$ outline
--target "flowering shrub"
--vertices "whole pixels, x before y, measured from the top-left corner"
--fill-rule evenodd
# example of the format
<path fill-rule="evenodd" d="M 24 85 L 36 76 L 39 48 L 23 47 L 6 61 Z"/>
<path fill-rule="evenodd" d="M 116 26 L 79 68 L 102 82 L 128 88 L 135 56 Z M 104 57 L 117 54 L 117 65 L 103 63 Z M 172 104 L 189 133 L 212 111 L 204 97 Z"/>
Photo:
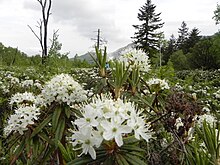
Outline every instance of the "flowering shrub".
<path fill-rule="evenodd" d="M 125 164 L 151 164 L 183 164 L 208 164 L 219 161 L 219 128 L 218 124 L 219 116 L 219 71 L 208 72 L 202 71 L 185 72 L 181 76 L 178 72 L 176 77 L 173 73 L 168 73 L 170 67 L 157 69 L 150 68 L 150 61 L 145 53 L 131 50 L 119 59 L 125 62 L 113 61 L 110 65 L 111 69 L 107 70 L 104 66 L 107 54 L 98 52 L 101 60 L 98 64 L 102 64 L 100 68 L 66 70 L 57 68 L 49 71 L 50 67 L 38 71 L 34 68 L 27 69 L 15 68 L 0 69 L 0 129 L 0 163 L 5 164 L 114 164 L 120 165 Z M 199 160 L 195 160 L 194 154 Z"/>

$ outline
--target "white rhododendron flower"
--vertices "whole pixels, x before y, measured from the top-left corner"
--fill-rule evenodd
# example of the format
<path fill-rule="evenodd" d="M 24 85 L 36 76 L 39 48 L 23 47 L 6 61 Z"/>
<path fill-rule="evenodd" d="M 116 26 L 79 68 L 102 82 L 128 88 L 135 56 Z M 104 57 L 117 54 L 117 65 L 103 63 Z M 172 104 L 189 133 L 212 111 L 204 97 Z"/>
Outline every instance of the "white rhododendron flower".
<path fill-rule="evenodd" d="M 213 93 L 214 97 L 218 99 L 220 99 L 220 90 L 217 90 L 217 91 Z"/>
<path fill-rule="evenodd" d="M 167 82 L 165 81 L 167 80 L 156 78 L 152 78 L 148 80 L 147 83 L 149 86 L 155 85 L 159 85 L 160 89 L 164 90 L 165 89 L 170 89 L 170 88 Z"/>
<path fill-rule="evenodd" d="M 136 139 L 140 140 L 142 138 L 147 141 L 151 138 L 153 133 L 150 129 L 150 124 L 145 122 L 145 120 L 140 111 L 137 110 L 134 105 L 130 102 L 124 101 L 120 99 L 114 100 L 108 95 L 103 95 L 100 97 L 94 97 L 91 103 L 84 105 L 81 109 L 82 117 L 78 117 L 73 124 L 76 125 L 78 131 L 73 131 L 73 134 L 71 138 L 71 142 L 74 146 L 77 144 L 81 144 L 83 149 L 82 153 L 87 154 L 88 151 L 92 158 L 94 158 L 93 147 L 95 146 L 99 146 L 103 140 L 108 141 L 114 141 L 119 147 L 123 145 L 123 136 L 127 135 L 126 136 L 134 134 Z M 81 135 L 84 130 L 90 130 L 91 132 L 87 136 Z M 85 145 L 85 141 L 89 139 L 90 147 Z M 96 137 L 96 141 L 93 141 L 93 137 Z"/>
<path fill-rule="evenodd" d="M 78 144 L 81 144 L 82 152 L 79 156 L 83 155 L 81 154 L 85 154 L 89 153 L 91 155 L 92 159 L 96 159 L 96 153 L 94 147 L 94 146 L 99 147 L 102 141 L 102 137 L 100 140 L 100 136 L 96 134 L 95 133 L 90 127 L 86 127 L 88 128 L 81 129 L 78 131 L 73 131 L 73 133 L 71 137 L 70 138 L 72 145 L 75 146 Z"/>
<path fill-rule="evenodd" d="M 9 103 L 11 106 L 15 104 L 15 105 L 20 106 L 27 105 L 31 105 L 36 103 L 36 96 L 32 95 L 34 94 L 29 92 L 25 92 L 23 93 L 17 93 L 12 96 Z"/>
<path fill-rule="evenodd" d="M 40 109 L 34 105 L 32 106 L 28 106 L 20 107 L 17 109 L 16 109 L 14 114 L 10 116 L 8 120 L 7 125 L 4 129 L 5 136 L 6 135 L 13 131 L 18 132 L 22 135 L 24 131 L 28 129 L 27 126 L 31 124 L 34 124 L 34 120 L 37 120 L 39 115 L 40 115 Z"/>
<path fill-rule="evenodd" d="M 33 80 L 23 80 L 25 81 L 21 82 L 21 86 L 24 87 L 29 87 L 33 86 L 34 82 Z"/>
<path fill-rule="evenodd" d="M 145 72 L 149 72 L 150 68 L 150 62 L 149 58 L 147 54 L 141 50 L 132 49 L 121 56 L 120 55 L 119 61 L 124 62 L 126 66 L 130 65 L 130 68 L 138 67 L 140 70 L 141 71 Z"/>
<path fill-rule="evenodd" d="M 42 90 L 42 97 L 45 101 L 46 102 L 44 103 L 49 105 L 53 102 L 57 102 L 61 103 L 64 102 L 68 104 L 66 105 L 71 105 L 72 103 L 85 101 L 87 99 L 86 92 L 79 83 L 74 80 L 70 75 L 66 74 L 61 74 L 54 77 L 48 82 L 47 82 Z"/>
<path fill-rule="evenodd" d="M 176 120 L 175 125 L 178 131 L 179 127 L 184 126 L 184 125 L 181 118 L 179 116 Z"/>
<path fill-rule="evenodd" d="M 106 120 L 105 120 L 101 122 L 101 126 L 104 128 L 103 137 L 106 140 L 110 140 L 115 139 L 115 141 L 119 147 L 123 145 L 123 143 L 122 134 L 129 133 L 132 131 L 131 127 L 130 127 L 127 125 L 123 124 L 119 122 L 115 122 L 114 120 L 110 120 L 112 121 L 110 122 Z"/>
<path fill-rule="evenodd" d="M 213 126 L 213 123 L 214 125 L 217 121 L 215 117 L 213 115 L 209 114 L 205 114 L 197 117 L 198 119 L 197 123 L 198 123 L 199 126 L 203 126 L 202 125 L 204 121 L 204 120 L 212 126 Z"/>

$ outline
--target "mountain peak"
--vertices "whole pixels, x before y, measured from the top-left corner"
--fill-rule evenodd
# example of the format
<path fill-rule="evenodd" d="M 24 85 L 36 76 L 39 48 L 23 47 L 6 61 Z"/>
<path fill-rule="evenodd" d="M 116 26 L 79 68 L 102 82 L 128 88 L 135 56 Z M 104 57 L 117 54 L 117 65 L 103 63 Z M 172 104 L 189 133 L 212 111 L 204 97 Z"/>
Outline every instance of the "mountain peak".
<path fill-rule="evenodd" d="M 127 52 L 131 51 L 131 50 L 135 49 L 135 44 L 133 43 L 131 43 L 127 45 L 118 49 L 115 51 L 108 54 L 108 58 L 111 59 L 115 59 L 119 58 L 119 57 Z"/>

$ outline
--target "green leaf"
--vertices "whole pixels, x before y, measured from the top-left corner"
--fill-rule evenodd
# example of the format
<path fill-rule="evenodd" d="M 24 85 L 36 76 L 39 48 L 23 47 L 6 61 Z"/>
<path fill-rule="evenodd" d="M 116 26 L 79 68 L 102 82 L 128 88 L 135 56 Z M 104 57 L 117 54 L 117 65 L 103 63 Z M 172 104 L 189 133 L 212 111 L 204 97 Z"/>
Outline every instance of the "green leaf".
<path fill-rule="evenodd" d="M 100 66 L 98 62 L 93 56 L 90 52 L 88 52 L 91 57 L 98 67 L 100 68 Z"/>
<path fill-rule="evenodd" d="M 43 140 L 47 141 L 49 144 L 54 145 L 54 141 L 52 140 L 50 140 L 52 139 L 48 137 L 45 133 L 41 132 L 37 134 L 39 135 L 38 136 Z"/>
<path fill-rule="evenodd" d="M 56 142 L 64 158 L 67 162 L 71 161 L 71 157 L 63 145 L 60 141 L 58 141 Z"/>
<path fill-rule="evenodd" d="M 134 151 L 141 152 L 145 152 L 145 150 L 139 147 L 132 145 L 126 145 L 126 144 L 122 146 L 121 149 L 125 151 Z"/>
<path fill-rule="evenodd" d="M 133 151 L 128 153 L 134 156 L 136 156 L 140 158 L 145 159 L 143 152 L 139 152 Z"/>
<path fill-rule="evenodd" d="M 149 101 L 144 99 L 140 96 L 138 94 L 137 96 L 143 103 L 147 105 L 152 109 L 154 109 L 154 107 L 153 107 L 151 102 L 147 102 Z"/>
<path fill-rule="evenodd" d="M 84 157 L 83 159 L 81 158 L 77 158 L 72 161 L 68 162 L 67 165 L 86 165 L 88 163 L 92 162 L 92 159 L 89 157 Z"/>
<path fill-rule="evenodd" d="M 104 54 L 102 59 L 102 63 L 101 64 L 102 68 L 105 68 L 105 66 L 107 58 L 107 54 L 106 47 L 104 47 Z"/>
<path fill-rule="evenodd" d="M 68 119 L 69 119 L 71 114 L 70 108 L 71 107 L 67 106 L 65 108 L 65 113 Z"/>
<path fill-rule="evenodd" d="M 52 129 L 54 133 L 57 127 L 58 121 L 62 110 L 61 107 L 56 107 L 56 108 L 53 114 L 52 121 Z"/>
<path fill-rule="evenodd" d="M 55 142 L 60 141 L 62 139 L 65 128 L 65 118 L 60 118 L 57 128 L 55 132 Z"/>
<path fill-rule="evenodd" d="M 118 164 L 119 165 L 129 165 L 129 164 L 124 157 L 120 154 L 116 154 L 116 160 Z"/>
<path fill-rule="evenodd" d="M 138 142 L 141 141 L 137 139 L 133 136 L 127 136 L 129 137 L 124 137 L 123 140 L 125 144 L 133 144 Z"/>
<path fill-rule="evenodd" d="M 13 165 L 21 153 L 24 149 L 25 145 L 25 138 L 23 138 L 21 142 L 21 143 L 16 150 L 15 149 L 14 156 L 13 155 L 12 159 L 10 163 L 10 165 Z"/>
<path fill-rule="evenodd" d="M 52 114 L 51 114 L 44 120 L 42 120 L 44 121 L 40 123 L 34 130 L 31 135 L 31 139 L 32 138 L 37 134 L 50 122 L 52 118 Z"/>
<path fill-rule="evenodd" d="M 46 164 L 46 163 L 48 159 L 52 154 L 55 150 L 57 148 L 54 146 L 49 147 L 51 148 L 47 147 L 44 153 L 43 152 L 41 157 L 40 155 L 41 160 L 40 161 L 41 163 L 39 164 Z"/>
<path fill-rule="evenodd" d="M 146 165 L 148 164 L 140 159 L 138 158 L 140 157 L 137 157 L 127 153 L 128 154 L 125 154 L 124 158 L 133 165 Z"/>
<path fill-rule="evenodd" d="M 107 157 L 106 153 L 102 153 L 104 154 L 97 154 L 96 159 L 97 160 L 93 160 L 90 156 L 91 155 L 85 155 L 79 158 L 77 158 L 67 163 L 67 165 L 86 165 L 87 163 L 91 163 L 91 165 L 94 164 L 94 165 L 97 164 L 95 163 L 100 164 L 100 162 L 105 161 Z"/>

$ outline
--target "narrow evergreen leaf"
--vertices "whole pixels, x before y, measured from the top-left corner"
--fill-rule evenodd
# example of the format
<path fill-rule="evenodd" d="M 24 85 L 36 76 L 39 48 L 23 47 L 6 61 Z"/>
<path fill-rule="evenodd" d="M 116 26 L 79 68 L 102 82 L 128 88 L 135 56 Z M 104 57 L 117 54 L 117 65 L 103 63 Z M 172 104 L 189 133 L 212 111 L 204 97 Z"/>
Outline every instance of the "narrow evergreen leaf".
<path fill-rule="evenodd" d="M 60 141 L 62 139 L 65 127 L 65 118 L 60 118 L 57 128 L 55 134 L 55 142 Z"/>
<path fill-rule="evenodd" d="M 15 149 L 14 156 L 13 155 L 12 159 L 10 163 L 10 165 L 13 165 L 16 161 L 19 156 L 23 150 L 25 146 L 25 138 L 23 138 L 21 143 L 16 150 Z"/>
<path fill-rule="evenodd" d="M 124 157 L 120 154 L 116 154 L 116 160 L 118 164 L 119 165 L 129 165 L 129 164 Z"/>
<path fill-rule="evenodd" d="M 125 154 L 124 158 L 129 162 L 132 164 L 130 165 L 146 165 L 148 164 L 137 157 L 129 154 Z"/>
<path fill-rule="evenodd" d="M 52 122 L 52 129 L 54 133 L 57 127 L 58 121 L 62 110 L 61 107 L 56 107 L 56 108 L 53 113 Z"/>
<path fill-rule="evenodd" d="M 63 145 L 60 141 L 58 141 L 56 142 L 61 152 L 64 157 L 65 161 L 69 162 L 70 160 L 71 162 L 71 157 Z"/>
<path fill-rule="evenodd" d="M 44 121 L 40 123 L 34 130 L 31 135 L 31 139 L 32 138 L 37 134 L 50 122 L 52 118 L 52 114 L 50 115 L 44 120 L 42 120 Z"/>

